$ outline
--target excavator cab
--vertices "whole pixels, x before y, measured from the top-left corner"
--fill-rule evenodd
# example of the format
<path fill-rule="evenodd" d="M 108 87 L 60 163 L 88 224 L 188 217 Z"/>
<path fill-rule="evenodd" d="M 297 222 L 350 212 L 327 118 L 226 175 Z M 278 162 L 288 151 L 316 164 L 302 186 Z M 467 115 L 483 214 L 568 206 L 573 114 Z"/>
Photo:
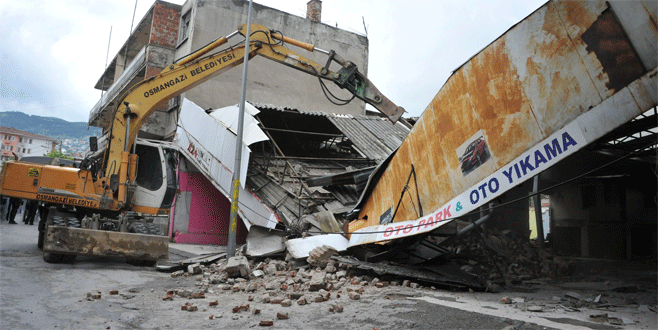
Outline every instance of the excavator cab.
<path fill-rule="evenodd" d="M 135 147 L 135 152 L 138 156 L 137 166 L 132 204 L 135 211 L 153 214 L 164 214 L 172 205 L 175 195 L 177 187 L 176 167 L 177 165 L 177 151 L 164 144 L 160 141 L 153 141 L 142 139 L 137 139 Z"/>

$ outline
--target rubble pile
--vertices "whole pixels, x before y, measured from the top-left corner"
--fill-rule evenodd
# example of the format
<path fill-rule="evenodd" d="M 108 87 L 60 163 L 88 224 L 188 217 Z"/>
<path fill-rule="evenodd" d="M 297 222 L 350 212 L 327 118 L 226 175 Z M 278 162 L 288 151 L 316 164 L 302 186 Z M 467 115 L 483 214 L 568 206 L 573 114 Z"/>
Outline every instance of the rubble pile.
<path fill-rule="evenodd" d="M 530 241 L 521 237 L 515 236 L 511 230 L 504 230 L 500 231 L 495 228 L 489 231 L 485 240 L 476 230 L 452 243 L 452 248 L 458 255 L 469 257 L 468 264 L 461 268 L 465 271 L 483 274 L 491 280 L 505 280 L 514 283 L 541 277 L 558 278 L 572 274 L 573 268 L 570 262 L 551 253 L 547 250 L 540 250 Z"/>
<path fill-rule="evenodd" d="M 231 294 L 243 294 L 238 299 L 246 302 L 232 306 L 226 306 L 225 312 L 233 314 L 250 311 L 249 302 L 258 307 L 251 309 L 253 314 L 260 314 L 262 304 L 276 305 L 282 309 L 275 317 L 280 320 L 290 317 L 285 311 L 287 307 L 324 303 L 327 311 L 331 313 L 343 313 L 344 309 L 343 304 L 362 299 L 363 295 L 388 286 L 404 286 L 417 289 L 422 287 L 407 280 L 402 283 L 395 281 L 389 282 L 365 275 L 359 270 L 330 258 L 337 251 L 327 247 L 320 247 L 310 253 L 309 260 L 312 264 L 306 264 L 300 267 L 294 267 L 294 261 L 268 258 L 261 261 L 251 260 L 241 257 L 222 259 L 208 265 L 196 264 L 171 273 L 171 277 L 194 277 L 196 281 L 194 290 L 184 289 L 169 290 L 162 300 L 185 300 L 182 310 L 197 311 L 196 304 L 189 303 L 191 299 L 211 298 L 207 305 L 212 308 L 221 308 L 221 297 L 216 299 L 218 295 Z"/>

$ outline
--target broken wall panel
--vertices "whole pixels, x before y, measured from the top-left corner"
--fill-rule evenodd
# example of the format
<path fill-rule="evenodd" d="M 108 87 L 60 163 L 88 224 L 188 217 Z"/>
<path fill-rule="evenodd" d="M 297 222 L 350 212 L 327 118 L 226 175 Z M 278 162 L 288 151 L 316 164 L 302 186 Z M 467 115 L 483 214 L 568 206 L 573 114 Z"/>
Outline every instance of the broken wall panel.
<path fill-rule="evenodd" d="M 656 65 L 638 70 L 638 58 L 656 58 L 656 48 L 633 44 L 633 40 L 644 40 L 643 35 L 650 35 L 654 47 L 657 36 L 655 24 L 655 3 L 644 6 L 614 2 L 613 11 L 606 1 L 550 1 L 513 27 L 455 71 L 430 103 L 387 167 L 383 168 L 369 195 L 363 197 L 358 206 L 360 220 L 350 223 L 350 231 L 372 232 L 372 235 L 352 235 L 350 246 L 428 231 L 443 223 L 448 219 L 465 214 L 551 166 L 565 157 L 656 105 Z M 418 177 L 418 187 L 410 184 L 411 195 L 397 211 L 394 221 L 402 223 L 388 226 L 379 224 L 383 214 L 397 206 L 413 165 Z M 613 15 L 617 11 L 623 11 L 625 16 L 633 15 L 643 21 L 628 28 Z M 430 213 L 419 215 L 414 203 Z M 643 66 L 653 62 L 642 61 Z"/>
<path fill-rule="evenodd" d="M 180 149 L 183 156 L 200 171 L 219 192 L 228 199 L 231 190 L 234 164 L 236 136 L 231 130 L 231 126 L 235 130 L 232 118 L 238 115 L 238 111 L 227 109 L 218 111 L 222 112 L 221 116 L 216 115 L 219 119 L 213 117 L 189 100 L 183 99 L 177 134 L 174 142 Z M 247 229 L 253 224 L 268 228 L 274 228 L 278 222 L 278 216 L 260 200 L 245 186 L 249 156 L 251 152 L 243 140 L 243 155 L 242 160 L 240 202 L 239 214 Z M 247 126 L 245 137 L 251 137 L 252 143 L 266 138 L 262 132 L 258 133 L 258 127 L 244 125 Z M 259 111 L 248 104 L 250 114 L 254 114 Z M 203 227 L 213 222 L 204 221 Z M 228 122 L 224 124 L 221 120 Z"/>

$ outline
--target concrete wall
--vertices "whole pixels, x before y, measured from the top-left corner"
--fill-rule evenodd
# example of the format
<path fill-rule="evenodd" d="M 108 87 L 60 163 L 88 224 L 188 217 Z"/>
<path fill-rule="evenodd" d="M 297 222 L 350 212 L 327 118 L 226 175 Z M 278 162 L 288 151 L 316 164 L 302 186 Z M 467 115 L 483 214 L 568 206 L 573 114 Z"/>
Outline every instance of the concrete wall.
<path fill-rule="evenodd" d="M 336 106 L 329 102 L 325 97 L 316 78 L 266 59 L 257 57 L 249 62 L 247 101 L 296 108 L 304 110 L 321 111 L 336 113 L 365 114 L 365 103 L 357 99 L 345 106 Z M 354 62 L 364 74 L 367 74 L 368 50 L 368 41 L 365 37 L 305 18 L 292 15 L 254 3 L 252 22 L 280 31 L 286 36 L 315 45 L 324 50 L 334 50 L 345 59 Z M 181 16 L 191 9 L 190 37 L 178 46 L 176 54 L 177 58 L 181 57 L 204 46 L 218 37 L 225 36 L 237 30 L 237 26 L 247 22 L 248 2 L 224 0 L 208 1 L 190 0 L 183 5 Z M 187 92 L 183 95 L 203 108 L 217 108 L 238 103 L 240 98 L 242 66 L 239 66 Z M 294 46 L 288 46 L 293 50 L 322 64 L 326 63 L 326 55 L 319 53 L 311 53 Z M 329 88 L 339 96 L 346 98 L 351 95 L 330 84 Z M 237 42 L 241 36 L 230 39 L 229 44 Z"/>

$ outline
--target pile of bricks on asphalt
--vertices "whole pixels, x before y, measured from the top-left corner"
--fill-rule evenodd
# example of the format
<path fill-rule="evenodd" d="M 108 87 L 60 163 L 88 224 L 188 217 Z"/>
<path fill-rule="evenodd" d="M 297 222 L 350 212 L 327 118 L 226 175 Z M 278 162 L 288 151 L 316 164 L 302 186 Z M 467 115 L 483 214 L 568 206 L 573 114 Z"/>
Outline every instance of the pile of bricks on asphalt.
<path fill-rule="evenodd" d="M 188 266 L 186 270 L 181 270 L 171 273 L 172 277 L 193 277 L 197 280 L 195 290 L 185 289 L 169 290 L 162 300 L 178 300 L 182 301 L 181 310 L 198 311 L 197 304 L 192 303 L 192 299 L 203 299 L 212 294 L 213 298 L 207 303 L 210 310 L 217 309 L 208 319 L 222 317 L 225 313 L 232 315 L 243 313 L 261 314 L 261 309 L 256 306 L 279 306 L 281 310 L 270 318 L 284 321 L 290 315 L 284 310 L 294 305 L 321 304 L 331 313 L 343 313 L 345 302 L 360 300 L 363 295 L 388 286 L 404 286 L 416 289 L 423 287 L 408 280 L 400 281 L 382 281 L 378 278 L 365 275 L 355 276 L 351 274 L 362 274 L 362 272 L 347 265 L 330 260 L 329 257 L 336 252 L 331 248 L 324 246 L 311 252 L 311 256 L 307 259 L 310 263 L 295 268 L 293 261 L 268 258 L 261 261 L 248 260 L 244 257 L 236 257 L 228 260 L 223 259 L 208 265 L 195 264 Z M 228 306 L 219 303 L 222 299 L 212 299 L 217 295 L 242 293 L 244 302 Z M 260 321 L 260 326 L 269 326 L 274 323 L 270 320 Z"/>
<path fill-rule="evenodd" d="M 512 231 L 493 229 L 488 232 L 485 243 L 479 233 L 474 231 L 452 244 L 451 249 L 467 259 L 468 264 L 461 268 L 466 272 L 479 274 L 493 281 L 502 280 L 513 283 L 520 283 L 524 281 L 542 277 L 555 278 L 571 275 L 573 268 L 572 264 L 566 259 L 553 255 L 548 248 L 543 250 L 538 249 L 534 242 L 515 235 Z"/>

